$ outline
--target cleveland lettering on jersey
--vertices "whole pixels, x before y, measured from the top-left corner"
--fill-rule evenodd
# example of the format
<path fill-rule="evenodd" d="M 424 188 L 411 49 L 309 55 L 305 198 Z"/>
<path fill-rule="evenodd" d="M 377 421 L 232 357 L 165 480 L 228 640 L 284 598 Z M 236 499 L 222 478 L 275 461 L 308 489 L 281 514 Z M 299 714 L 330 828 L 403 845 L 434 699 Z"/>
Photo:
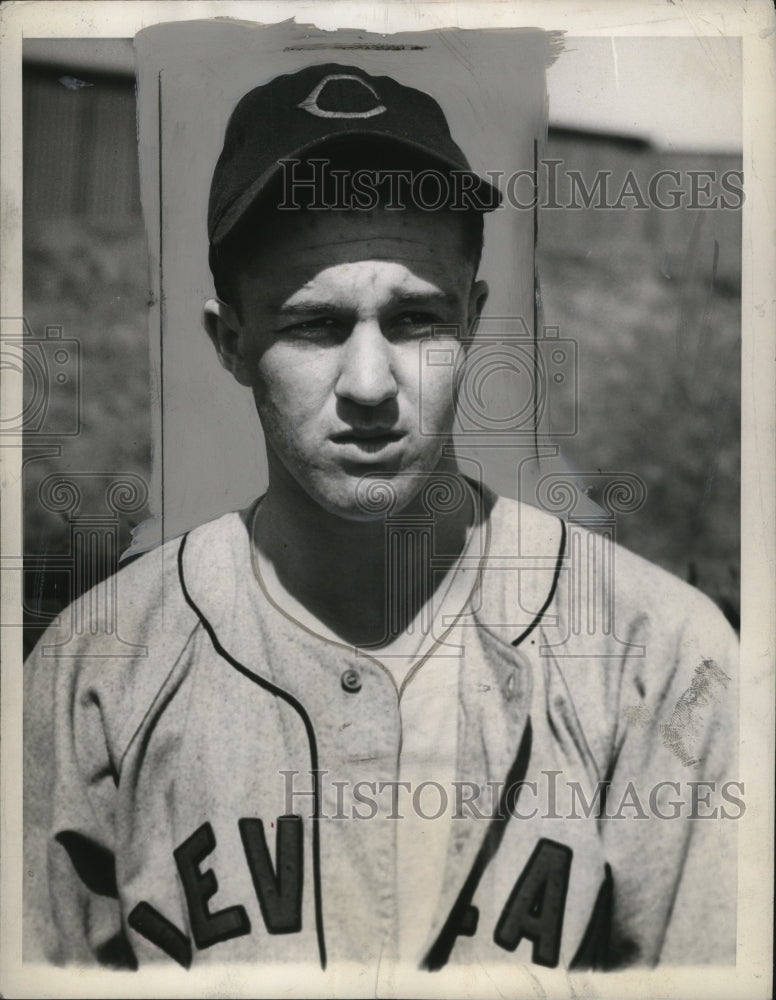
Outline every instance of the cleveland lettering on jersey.
<path fill-rule="evenodd" d="M 206 821 L 172 852 L 186 902 L 191 938 L 147 901 L 138 902 L 129 914 L 128 924 L 185 968 L 191 965 L 192 952 L 191 937 L 198 950 L 208 949 L 226 940 L 251 934 L 251 924 L 243 905 L 237 903 L 212 912 L 208 903 L 218 890 L 218 878 L 212 868 L 202 867 L 217 845 L 213 827 Z M 573 851 L 565 845 L 543 838 L 538 842 L 523 870 L 519 873 L 493 933 L 493 940 L 506 951 L 514 951 L 524 937 L 533 943 L 532 962 L 552 968 L 558 966 L 566 901 Z M 255 817 L 237 820 L 251 880 L 268 934 L 292 934 L 301 932 L 304 877 L 303 823 L 300 815 L 282 815 L 276 819 L 276 857 L 273 865 L 262 820 Z M 468 904 L 458 921 L 456 934 L 471 937 L 478 933 L 479 909 Z M 591 927 L 603 921 L 599 899 L 591 919 Z M 603 949 L 600 930 L 596 937 L 596 955 Z M 594 946 L 587 944 L 585 953 Z"/>
<path fill-rule="evenodd" d="M 304 865 L 302 818 L 297 815 L 282 815 L 276 819 L 276 861 L 272 863 L 262 820 L 255 818 L 239 819 L 238 825 L 248 868 L 267 932 L 274 935 L 296 933 L 301 930 Z M 205 822 L 173 852 L 178 874 L 185 896 L 192 938 L 200 951 L 232 938 L 251 934 L 251 925 L 244 906 L 237 904 L 212 912 L 207 903 L 219 889 L 216 873 L 210 868 L 202 869 L 203 864 L 216 847 L 216 839 L 211 823 Z M 182 965 L 188 967 L 191 962 L 191 944 L 187 935 L 144 900 L 131 910 L 128 919 L 129 925 Z"/>

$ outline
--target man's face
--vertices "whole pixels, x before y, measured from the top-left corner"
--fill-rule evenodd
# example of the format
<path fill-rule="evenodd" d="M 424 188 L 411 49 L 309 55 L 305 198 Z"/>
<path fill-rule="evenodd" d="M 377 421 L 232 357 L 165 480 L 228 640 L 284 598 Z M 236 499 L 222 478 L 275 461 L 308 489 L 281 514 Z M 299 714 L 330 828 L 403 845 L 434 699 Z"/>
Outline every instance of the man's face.
<path fill-rule="evenodd" d="M 488 290 L 483 282 L 474 282 L 473 265 L 463 246 L 463 219 L 450 213 L 380 210 L 372 212 L 289 212 L 286 220 L 238 275 L 239 310 L 229 309 L 233 346 L 240 359 L 227 364 L 241 383 L 251 386 L 267 443 L 271 477 L 287 479 L 283 471 L 325 510 L 353 520 L 368 517 L 358 485 L 364 477 L 389 482 L 398 499 L 393 511 L 403 508 L 425 483 L 424 475 L 438 468 L 453 425 L 455 362 L 464 346 L 461 339 L 483 305 Z M 437 326 L 452 328 L 439 339 L 450 363 L 429 365 L 423 349 Z"/>

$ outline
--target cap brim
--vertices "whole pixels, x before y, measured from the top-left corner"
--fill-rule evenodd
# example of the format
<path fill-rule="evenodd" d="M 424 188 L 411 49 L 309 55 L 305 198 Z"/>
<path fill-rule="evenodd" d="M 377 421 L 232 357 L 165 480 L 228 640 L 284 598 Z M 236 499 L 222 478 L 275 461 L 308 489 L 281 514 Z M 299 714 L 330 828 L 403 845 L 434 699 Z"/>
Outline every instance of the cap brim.
<path fill-rule="evenodd" d="M 493 211 L 502 204 L 502 195 L 498 188 L 467 167 L 419 143 L 378 130 L 357 130 L 359 131 L 338 132 L 318 137 L 313 141 L 287 153 L 284 159 L 289 160 L 305 156 L 316 149 L 354 138 L 371 138 L 421 154 L 428 159 L 430 165 L 437 164 L 449 170 L 473 177 L 477 183 L 468 191 L 474 195 L 481 194 L 485 195 L 480 205 L 467 204 L 468 209 L 484 212 Z M 222 215 L 210 239 L 211 246 L 215 247 L 223 243 L 239 222 L 260 198 L 262 193 L 281 173 L 281 163 L 277 161 L 260 175 L 229 207 Z"/>

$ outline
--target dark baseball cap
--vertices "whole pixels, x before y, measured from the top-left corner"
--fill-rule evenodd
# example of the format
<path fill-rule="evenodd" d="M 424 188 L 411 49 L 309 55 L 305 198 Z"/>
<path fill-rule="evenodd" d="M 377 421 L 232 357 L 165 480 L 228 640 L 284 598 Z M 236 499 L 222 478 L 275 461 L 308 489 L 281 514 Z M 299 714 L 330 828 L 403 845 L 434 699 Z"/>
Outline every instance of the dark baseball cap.
<path fill-rule="evenodd" d="M 227 125 L 224 144 L 212 178 L 208 211 L 208 231 L 211 248 L 219 247 L 280 172 L 280 159 L 304 158 L 331 140 L 359 137 L 393 143 L 428 158 L 428 164 L 469 175 L 467 204 L 478 211 L 492 211 L 502 203 L 499 189 L 472 171 L 468 160 L 452 138 L 443 110 L 431 96 L 385 76 L 375 77 L 356 67 L 327 63 L 308 67 L 291 74 L 281 75 L 247 93 L 236 106 Z"/>

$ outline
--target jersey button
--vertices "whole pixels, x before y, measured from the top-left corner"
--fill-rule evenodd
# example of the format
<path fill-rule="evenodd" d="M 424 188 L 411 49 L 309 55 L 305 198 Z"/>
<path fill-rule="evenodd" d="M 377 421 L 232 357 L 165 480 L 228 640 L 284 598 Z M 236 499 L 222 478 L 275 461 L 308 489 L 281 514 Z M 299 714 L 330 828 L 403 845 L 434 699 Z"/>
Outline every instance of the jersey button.
<path fill-rule="evenodd" d="M 341 676 L 341 685 L 344 691 L 351 693 L 356 693 L 362 689 L 362 678 L 360 672 L 352 667 L 344 671 Z"/>

